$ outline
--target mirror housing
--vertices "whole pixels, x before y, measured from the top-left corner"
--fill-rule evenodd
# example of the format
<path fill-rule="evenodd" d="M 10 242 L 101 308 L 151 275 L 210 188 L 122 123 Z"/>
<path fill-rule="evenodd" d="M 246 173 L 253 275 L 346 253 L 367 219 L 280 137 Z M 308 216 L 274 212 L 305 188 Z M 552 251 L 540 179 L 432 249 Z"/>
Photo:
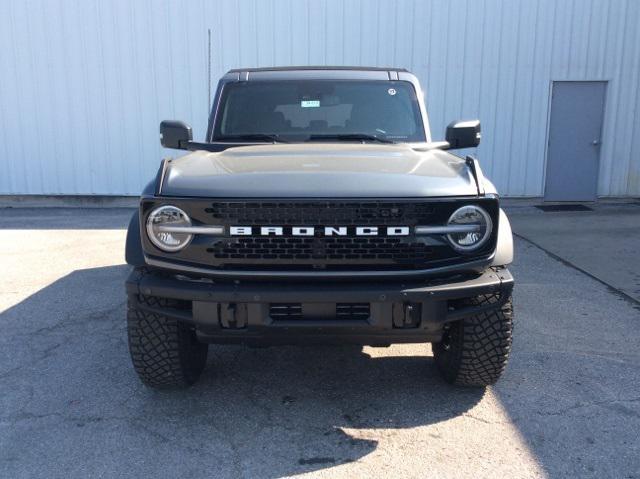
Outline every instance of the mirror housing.
<path fill-rule="evenodd" d="M 160 123 L 160 141 L 162 146 L 166 148 L 177 149 L 187 149 L 187 143 L 192 140 L 192 130 L 190 126 L 183 122 L 170 120 L 165 120 Z"/>
<path fill-rule="evenodd" d="M 473 120 L 469 121 L 455 121 L 449 124 L 446 129 L 446 136 L 445 140 L 449 143 L 451 149 L 457 149 L 477 147 L 479 145 L 481 137 L 481 129 L 479 120 Z"/>

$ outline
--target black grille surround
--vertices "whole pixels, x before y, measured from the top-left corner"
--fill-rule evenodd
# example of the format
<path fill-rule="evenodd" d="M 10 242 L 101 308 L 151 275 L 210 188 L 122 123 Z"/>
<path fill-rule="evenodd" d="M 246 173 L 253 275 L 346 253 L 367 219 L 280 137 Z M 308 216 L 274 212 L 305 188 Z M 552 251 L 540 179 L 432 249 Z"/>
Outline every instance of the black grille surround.
<path fill-rule="evenodd" d="M 497 197 L 477 198 L 392 199 L 388 200 L 345 199 L 335 200 L 231 200 L 176 198 L 144 198 L 141 203 L 141 217 L 145 220 L 152 209 L 167 204 L 178 206 L 190 216 L 194 226 L 224 226 L 224 236 L 196 235 L 185 249 L 176 253 L 162 252 L 150 243 L 142 227 L 143 248 L 148 256 L 155 259 L 218 272 L 267 272 L 271 271 L 312 272 L 421 271 L 488 259 L 492 256 L 496 245 L 499 208 Z M 492 218 L 494 226 L 491 238 L 474 254 L 461 254 L 454 250 L 443 235 L 414 236 L 413 227 L 445 225 L 454 210 L 468 204 L 475 204 L 484 208 Z M 283 226 L 283 236 L 230 236 L 229 226 Z M 388 227 L 408 226 L 412 230 L 409 236 L 357 236 L 352 232 L 356 226 L 377 226 L 381 232 Z M 292 236 L 290 228 L 295 226 L 314 227 L 318 229 L 316 236 Z M 324 236 L 321 229 L 328 227 L 346 226 L 350 230 L 347 236 Z"/>

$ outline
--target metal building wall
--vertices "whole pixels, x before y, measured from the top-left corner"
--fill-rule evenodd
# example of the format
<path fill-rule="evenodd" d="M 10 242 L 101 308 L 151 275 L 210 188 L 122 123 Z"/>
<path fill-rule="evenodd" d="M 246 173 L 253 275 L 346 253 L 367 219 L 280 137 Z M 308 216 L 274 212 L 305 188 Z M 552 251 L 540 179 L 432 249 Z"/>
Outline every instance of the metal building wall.
<path fill-rule="evenodd" d="M 539 196 L 543 194 L 546 133 L 551 80 L 609 80 L 598 192 L 603 196 L 640 195 L 640 2 L 633 0 L 399 0 L 255 0 L 251 1 L 34 0 L 21 2 L 0 2 L 0 194 L 136 194 L 155 171 L 163 153 L 158 142 L 158 122 L 163 119 L 181 119 L 191 123 L 197 140 L 203 137 L 208 112 L 207 69 L 207 29 L 212 29 L 213 81 L 231 67 L 306 64 L 404 66 L 418 74 L 426 91 L 434 138 L 441 138 L 449 120 L 479 117 L 483 123 L 483 143 L 477 152 L 484 169 L 504 194 L 515 196 Z"/>

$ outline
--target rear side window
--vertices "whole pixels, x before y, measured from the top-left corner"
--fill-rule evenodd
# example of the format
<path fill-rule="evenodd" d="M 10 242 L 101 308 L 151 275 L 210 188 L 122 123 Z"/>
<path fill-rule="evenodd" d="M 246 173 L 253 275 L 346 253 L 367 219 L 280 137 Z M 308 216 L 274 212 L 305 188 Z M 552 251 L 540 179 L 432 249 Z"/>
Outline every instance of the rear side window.
<path fill-rule="evenodd" d="M 282 81 L 252 81 L 227 84 L 224 88 L 213 134 L 213 140 L 221 140 L 230 136 L 263 134 L 274 135 L 292 141 L 304 141 L 312 135 L 369 134 L 401 142 L 415 142 L 426 141 L 422 119 L 415 91 L 411 83 L 400 81 L 376 81 L 292 80 Z"/>

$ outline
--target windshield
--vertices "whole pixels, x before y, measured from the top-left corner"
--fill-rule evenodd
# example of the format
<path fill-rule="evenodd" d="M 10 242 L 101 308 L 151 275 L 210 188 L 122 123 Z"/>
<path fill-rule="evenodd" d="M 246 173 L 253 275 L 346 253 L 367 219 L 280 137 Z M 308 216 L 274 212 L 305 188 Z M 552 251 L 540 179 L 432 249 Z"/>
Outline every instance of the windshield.
<path fill-rule="evenodd" d="M 240 139 L 256 141 L 278 140 L 283 141 L 310 141 L 339 140 L 352 141 L 383 140 L 397 142 L 419 142 L 426 141 L 424 129 L 415 90 L 409 82 L 399 81 L 379 81 L 290 80 L 286 81 L 252 81 L 226 84 L 223 90 L 213 133 L 213 141 Z"/>

